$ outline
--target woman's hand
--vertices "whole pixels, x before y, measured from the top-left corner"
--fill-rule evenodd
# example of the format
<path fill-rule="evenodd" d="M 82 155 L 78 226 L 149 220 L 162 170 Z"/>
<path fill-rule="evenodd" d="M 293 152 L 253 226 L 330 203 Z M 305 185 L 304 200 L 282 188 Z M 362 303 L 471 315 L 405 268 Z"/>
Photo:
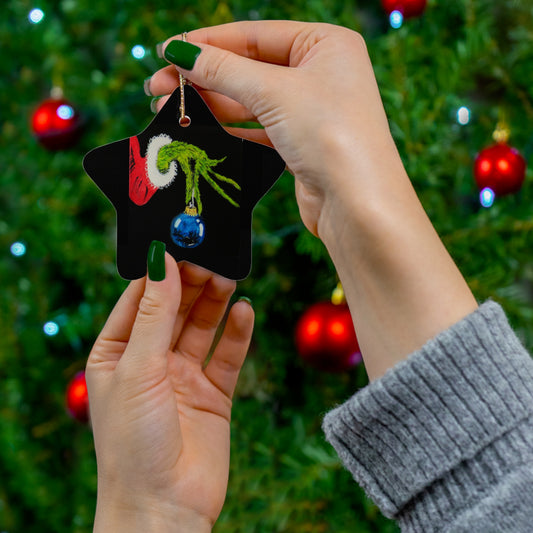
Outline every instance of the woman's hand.
<path fill-rule="evenodd" d="M 258 121 L 265 130 L 233 130 L 236 134 L 274 146 L 295 176 L 296 196 L 304 225 L 324 242 L 342 281 L 369 377 L 376 378 L 437 334 L 474 310 L 477 303 L 428 219 L 415 193 L 393 141 L 365 44 L 361 36 L 351 30 L 330 25 L 283 21 L 257 21 L 236 23 L 191 31 L 186 38 L 196 49 L 170 42 L 181 38 L 173 37 L 161 45 L 165 58 L 174 64 L 155 73 L 147 87 L 153 95 L 168 95 L 178 85 L 178 72 L 194 83 L 219 120 L 226 122 Z"/>
<path fill-rule="evenodd" d="M 274 146 L 296 178 L 296 194 L 303 222 L 314 235 L 320 234 L 320 218 L 328 198 L 335 204 L 349 183 L 363 184 L 380 176 L 378 169 L 403 169 L 392 138 L 364 41 L 359 34 L 338 26 L 287 21 L 236 22 L 235 23 L 192 31 L 187 34 L 187 41 L 202 48 L 192 70 L 177 69 L 172 65 L 154 73 L 148 87 L 153 95 L 169 95 L 179 83 L 178 70 L 195 84 L 219 121 L 226 123 L 258 121 L 265 129 L 229 129 L 236 135 Z M 350 158 L 349 171 L 344 171 L 342 162 L 353 154 L 366 157 Z M 181 39 L 177 36 L 165 41 L 163 48 L 165 52 L 171 41 Z M 159 108 L 167 99 L 158 100 Z"/>
<path fill-rule="evenodd" d="M 161 282 L 144 279 L 132 282 L 121 297 L 97 340 L 89 357 L 86 373 L 98 466 L 98 500 L 94 531 L 188 531 L 195 532 L 210 531 L 220 512 L 225 498 L 228 477 L 231 400 L 235 385 L 249 345 L 253 326 L 253 311 L 247 302 L 239 302 L 231 307 L 223 333 L 209 362 L 205 365 L 219 325 L 224 316 L 236 283 L 186 263 L 178 267 L 171 256 L 160 251 L 166 267 L 166 276 Z"/>

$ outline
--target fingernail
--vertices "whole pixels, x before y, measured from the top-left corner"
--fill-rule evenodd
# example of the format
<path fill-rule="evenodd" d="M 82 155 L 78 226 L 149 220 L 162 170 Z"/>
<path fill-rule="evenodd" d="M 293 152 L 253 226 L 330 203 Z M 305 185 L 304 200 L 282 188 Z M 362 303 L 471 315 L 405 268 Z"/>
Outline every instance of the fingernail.
<path fill-rule="evenodd" d="M 166 244 L 160 241 L 154 240 L 151 244 L 149 249 L 147 262 L 148 266 L 148 276 L 151 281 L 161 281 L 165 279 L 166 272 L 165 271 L 165 256 Z"/>
<path fill-rule="evenodd" d="M 156 46 L 156 53 L 159 58 L 163 58 L 163 50 L 164 40 L 163 42 L 157 43 Z"/>
<path fill-rule="evenodd" d="M 167 46 L 164 52 L 164 57 L 170 62 L 186 70 L 192 70 L 197 58 L 202 50 L 197 46 L 187 42 L 179 40 L 172 40 Z"/>
<path fill-rule="evenodd" d="M 150 90 L 150 85 L 151 77 L 147 77 L 144 81 L 143 83 L 143 87 L 144 91 L 147 96 L 153 96 L 153 95 Z"/>
<path fill-rule="evenodd" d="M 252 306 L 252 302 L 250 298 L 243 296 L 242 296 L 238 298 L 238 302 L 243 301 L 247 302 L 250 306 Z"/>
<path fill-rule="evenodd" d="M 150 103 L 150 110 L 155 114 L 158 112 L 157 107 L 157 102 L 159 99 L 159 97 L 156 97 L 152 99 Z"/>

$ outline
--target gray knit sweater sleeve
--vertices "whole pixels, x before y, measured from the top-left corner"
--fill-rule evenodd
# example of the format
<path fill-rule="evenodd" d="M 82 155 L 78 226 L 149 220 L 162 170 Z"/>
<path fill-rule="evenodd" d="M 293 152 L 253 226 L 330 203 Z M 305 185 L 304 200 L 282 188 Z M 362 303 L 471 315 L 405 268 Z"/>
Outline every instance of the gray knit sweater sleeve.
<path fill-rule="evenodd" d="M 513 332 L 501 307 L 493 302 L 487 302 L 472 314 L 439 335 L 383 376 L 357 393 L 345 403 L 326 415 L 323 426 L 327 438 L 335 448 L 346 467 L 386 516 L 396 519 L 404 532 L 533 533 L 533 361 Z"/>

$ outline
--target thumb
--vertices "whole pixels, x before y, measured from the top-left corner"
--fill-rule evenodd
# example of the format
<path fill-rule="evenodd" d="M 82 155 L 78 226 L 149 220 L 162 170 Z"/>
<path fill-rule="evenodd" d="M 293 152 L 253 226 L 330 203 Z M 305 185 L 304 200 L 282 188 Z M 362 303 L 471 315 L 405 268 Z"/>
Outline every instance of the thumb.
<path fill-rule="evenodd" d="M 175 65 L 182 74 L 190 81 L 201 88 L 214 91 L 229 97 L 245 106 L 256 116 L 261 115 L 257 108 L 257 104 L 268 99 L 268 93 L 275 83 L 276 76 L 280 74 L 284 69 L 280 66 L 257 61 L 220 48 L 203 43 L 198 45 L 176 39 L 167 42 L 163 52 L 164 58 Z"/>
<path fill-rule="evenodd" d="M 166 362 L 166 355 L 171 342 L 173 329 L 181 299 L 181 286 L 178 267 L 174 259 L 165 250 L 165 244 L 159 241 L 153 241 L 148 251 L 148 276 L 146 280 L 144 293 L 139 303 L 138 310 L 127 347 L 124 353 L 123 359 L 140 362 L 141 364 L 162 362 Z"/>

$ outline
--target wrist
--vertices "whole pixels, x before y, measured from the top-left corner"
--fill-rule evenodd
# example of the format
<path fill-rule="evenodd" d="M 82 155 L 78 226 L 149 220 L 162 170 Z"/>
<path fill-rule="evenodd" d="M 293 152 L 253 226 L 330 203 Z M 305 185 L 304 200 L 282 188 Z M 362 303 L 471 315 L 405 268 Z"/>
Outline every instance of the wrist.
<path fill-rule="evenodd" d="M 363 162 L 349 162 L 350 155 L 340 160 L 328 181 L 333 184 L 341 183 L 340 192 L 326 194 L 317 227 L 319 236 L 325 244 L 339 274 L 353 318 L 359 342 L 369 377 L 375 379 L 408 355 L 421 347 L 430 339 L 476 309 L 477 304 L 466 283 L 433 227 L 416 195 L 395 148 L 389 149 L 381 161 L 375 157 L 362 158 Z"/>
<path fill-rule="evenodd" d="M 126 503 L 119 500 L 105 500 L 99 497 L 97 503 L 93 533 L 145 533 L 149 532 L 166 533 L 211 533 L 212 525 L 209 519 L 195 511 L 178 505 L 158 502 L 152 503 L 146 501 L 134 503 L 130 502 Z"/>
<path fill-rule="evenodd" d="M 324 195 L 323 207 L 317 222 L 317 233 L 331 254 L 348 251 L 346 245 L 350 248 L 364 245 L 367 239 L 375 240 L 374 232 L 379 231 L 376 222 L 383 226 L 386 222 L 386 217 L 395 218 L 395 212 L 401 205 L 411 211 L 413 207 L 421 208 L 392 138 L 387 137 L 356 150 L 350 137 L 330 137 L 328 149 L 331 155 L 329 168 L 325 171 L 329 186 Z M 349 243 L 339 241 L 339 228 L 350 227 L 350 238 Z"/>

